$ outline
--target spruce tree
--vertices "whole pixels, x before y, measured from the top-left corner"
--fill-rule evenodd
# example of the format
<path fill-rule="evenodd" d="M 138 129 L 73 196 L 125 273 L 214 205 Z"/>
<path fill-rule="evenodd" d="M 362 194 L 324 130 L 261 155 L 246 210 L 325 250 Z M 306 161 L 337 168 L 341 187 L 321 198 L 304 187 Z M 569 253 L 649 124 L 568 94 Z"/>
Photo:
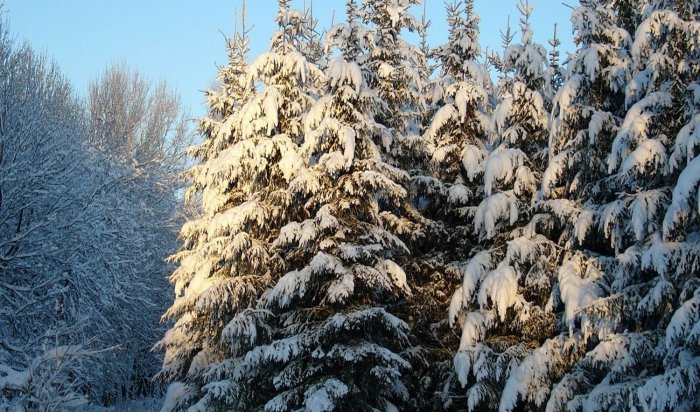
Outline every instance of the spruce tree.
<path fill-rule="evenodd" d="M 555 320 L 547 306 L 553 269 L 552 259 L 556 252 L 555 245 L 544 236 L 539 215 L 531 213 L 540 196 L 537 185 L 546 164 L 548 140 L 548 113 L 546 109 L 544 90 L 547 76 L 547 54 L 545 48 L 533 41 L 530 20 L 532 6 L 525 0 L 517 5 L 521 13 L 521 42 L 507 45 L 502 55 L 493 60 L 502 74 L 498 85 L 499 101 L 492 114 L 487 148 L 469 144 L 464 151 L 463 165 L 474 177 L 481 198 L 477 205 L 467 209 L 473 218 L 473 232 L 479 236 L 479 245 L 472 250 L 472 257 L 462 266 L 463 282 L 453 296 L 449 314 L 450 320 L 459 322 L 462 327 L 461 341 L 454 362 L 459 381 L 466 389 L 468 409 L 493 409 L 508 402 L 504 389 L 514 367 L 554 330 Z M 506 31 L 505 39 L 508 44 L 510 37 Z"/>
<path fill-rule="evenodd" d="M 248 68 L 245 62 L 248 40 L 245 31 L 236 35 L 230 44 L 230 64 L 221 70 L 222 93 L 209 92 L 210 116 L 200 121 L 200 130 L 206 141 L 191 151 L 201 160 L 188 173 L 192 183 L 188 194 L 197 196 L 203 208 L 202 216 L 183 225 L 181 234 L 184 244 L 182 250 L 172 258 L 180 264 L 170 279 L 175 284 L 176 300 L 163 318 L 177 320 L 158 345 L 166 351 L 161 378 L 175 383 L 169 390 L 164 410 L 251 410 L 271 396 L 271 382 L 263 365 L 250 363 L 246 353 L 270 341 L 275 330 L 269 311 L 259 307 L 257 303 L 277 278 L 283 263 L 270 251 L 279 231 L 298 211 L 294 193 L 287 188 L 298 161 L 297 148 L 303 137 L 303 115 L 315 100 L 307 91 L 322 75 L 300 52 L 301 14 L 287 10 L 287 1 L 281 0 L 277 20 L 280 30 L 273 38 L 271 51 L 262 55 Z"/>
<path fill-rule="evenodd" d="M 470 195 L 469 183 L 476 178 L 476 169 L 467 170 L 461 159 L 485 154 L 486 135 L 489 125 L 488 110 L 490 87 L 489 76 L 484 66 L 477 60 L 480 56 L 478 25 L 479 18 L 474 11 L 473 1 L 469 0 L 462 7 L 461 3 L 453 3 L 447 6 L 449 30 L 448 43 L 438 47 L 433 53 L 440 63 L 441 75 L 436 84 L 439 106 L 424 136 L 429 156 L 429 175 L 438 180 L 437 187 L 430 188 L 430 192 L 437 192 L 431 203 L 435 209 L 453 211 L 442 216 L 442 221 L 451 216 L 460 220 L 467 215 L 463 207 L 469 205 Z"/>
<path fill-rule="evenodd" d="M 590 410 L 606 410 L 623 405 L 631 410 L 692 410 L 698 408 L 699 370 L 698 341 L 693 329 L 698 321 L 698 231 L 697 208 L 693 204 L 699 182 L 696 157 L 697 143 L 691 137 L 697 122 L 698 105 L 694 95 L 698 76 L 697 27 L 700 8 L 697 2 L 647 1 L 643 8 L 623 3 L 618 13 L 620 24 L 639 23 L 629 41 L 629 79 L 623 91 L 626 111 L 619 120 L 605 151 L 606 175 L 598 186 L 607 194 L 578 216 L 579 241 L 572 252 L 591 267 L 603 269 L 597 276 L 584 276 L 586 299 L 581 301 L 581 289 L 574 283 L 560 285 L 567 306 L 576 306 L 568 326 L 574 335 L 579 333 L 587 344 L 587 351 L 555 388 L 551 405 L 560 409 L 584 406 Z M 641 10 L 641 19 L 630 19 L 631 10 Z M 562 265 L 561 274 L 568 267 L 581 270 L 567 261 Z M 606 242 L 590 242 L 590 232 Z M 579 296 L 579 303 L 570 300 Z M 596 243 L 594 250 L 587 246 Z"/>
<path fill-rule="evenodd" d="M 477 206 L 479 198 L 477 184 L 472 184 L 475 174 L 463 166 L 462 157 L 467 147 L 476 147 L 485 153 L 486 137 L 489 121 L 487 113 L 491 86 L 487 69 L 478 61 L 481 53 L 478 41 L 478 16 L 474 11 L 473 1 L 447 3 L 448 42 L 430 52 L 439 64 L 440 76 L 431 82 L 431 92 L 427 96 L 434 109 L 421 140 L 422 171 L 412 174 L 412 202 L 429 224 L 417 247 L 412 247 L 410 270 L 414 295 L 411 301 L 414 320 L 412 330 L 417 351 L 413 358 L 414 368 L 420 371 L 412 388 L 418 399 L 416 409 L 432 409 L 449 407 L 456 382 L 452 365 L 452 352 L 447 348 L 457 345 L 456 338 L 445 315 L 450 303 L 450 292 L 461 279 L 460 269 L 473 245 L 468 206 Z"/>
<path fill-rule="evenodd" d="M 562 334 L 546 342 L 529 361 L 518 367 L 525 378 L 514 382 L 515 396 L 528 397 L 534 385 L 538 386 L 549 410 L 581 409 L 592 410 L 631 409 L 656 410 L 697 408 L 697 346 L 692 344 L 695 303 L 692 296 L 697 283 L 697 243 L 692 236 L 698 224 L 689 208 L 687 193 L 696 190 L 697 180 L 684 170 L 692 165 L 694 144 L 687 145 L 697 107 L 689 94 L 698 68 L 693 66 L 694 39 L 686 34 L 698 16 L 685 3 L 672 5 L 648 2 L 642 9 L 628 1 L 605 3 L 587 2 L 573 14 L 582 46 L 572 59 L 572 75 L 560 92 L 555 105 L 550 164 L 543 183 L 547 206 L 555 216 L 564 252 L 552 298 L 555 306 L 562 308 Z M 674 213 L 678 204 L 689 220 Z M 674 203 L 671 192 L 684 200 Z M 681 181 L 682 192 L 673 189 Z M 558 380 L 551 393 L 547 387 Z M 675 235 L 666 228 L 676 227 Z"/>
<path fill-rule="evenodd" d="M 405 40 L 402 36 L 401 31 L 420 32 L 423 26 L 408 12 L 411 6 L 419 4 L 421 0 L 364 0 L 358 14 L 362 21 L 369 26 L 365 39 L 366 53 L 360 57 L 358 63 L 366 70 L 368 87 L 376 91 L 383 101 L 383 108 L 376 116 L 376 121 L 389 128 L 391 133 L 384 137 L 384 141 L 377 143 L 383 147 L 386 159 L 390 164 L 408 169 L 412 167 L 414 158 L 413 137 L 419 135 L 425 107 L 425 99 L 422 93 L 425 89 L 426 58 L 419 48 Z"/>
<path fill-rule="evenodd" d="M 374 142 L 384 140 L 389 132 L 386 127 L 376 122 L 375 117 L 382 106 L 381 101 L 365 82 L 365 74 L 356 60 L 360 52 L 357 36 L 361 31 L 352 19 L 353 8 L 350 2 L 350 23 L 332 29 L 329 37 L 342 55 L 330 62 L 325 74 L 321 96 L 306 116 L 304 141 L 300 153 L 303 165 L 293 174 L 289 188 L 302 203 L 306 218 L 293 221 L 283 227 L 272 246 L 286 272 L 263 298 L 264 306 L 276 315 L 280 327 L 273 342 L 250 353 L 248 357 L 255 362 L 272 364 L 276 369 L 273 379 L 276 395 L 265 404 L 265 411 L 309 410 L 314 411 L 394 410 L 409 398 L 402 373 L 409 371 L 410 365 L 400 352 L 408 345 L 407 324 L 387 310 L 398 299 L 410 294 L 405 273 L 394 259 L 408 252 L 405 244 L 384 228 L 378 203 L 400 203 L 407 195 L 401 183 L 407 179 L 406 173 L 387 164 L 382 159 L 382 151 Z"/>
<path fill-rule="evenodd" d="M 600 292 L 596 282 L 605 273 L 610 273 L 612 259 L 610 249 L 600 242 L 601 237 L 595 230 L 594 212 L 613 194 L 606 185 L 605 159 L 624 111 L 624 87 L 629 78 L 629 57 L 630 33 L 636 20 L 628 14 L 630 10 L 624 1 L 607 2 L 585 1 L 572 14 L 578 49 L 570 58 L 568 77 L 554 98 L 550 137 L 548 166 L 542 177 L 541 190 L 544 199 L 537 207 L 546 236 L 560 248 L 556 258 L 548 309 L 558 318 L 557 327 L 539 347 L 520 363 L 507 383 L 502 409 L 511 410 L 524 403 L 553 410 L 563 410 L 577 389 L 578 379 L 587 377 L 572 366 L 584 356 L 591 336 L 590 325 L 596 322 L 595 314 L 584 310 Z"/>

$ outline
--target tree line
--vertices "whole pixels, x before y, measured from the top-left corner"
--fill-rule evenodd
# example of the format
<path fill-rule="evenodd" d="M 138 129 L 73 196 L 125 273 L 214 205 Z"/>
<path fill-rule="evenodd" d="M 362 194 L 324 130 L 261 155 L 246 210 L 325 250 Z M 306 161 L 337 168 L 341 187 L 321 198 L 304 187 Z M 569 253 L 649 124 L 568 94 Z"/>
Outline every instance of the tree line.
<path fill-rule="evenodd" d="M 472 0 L 448 2 L 449 41 L 433 49 L 426 41 L 427 23 L 410 14 L 418 0 L 348 0 L 345 21 L 319 36 L 311 13 L 290 10 L 288 0 L 280 0 L 270 50 L 247 62 L 249 36 L 244 26 L 228 41 L 230 63 L 219 71 L 220 89 L 207 92 L 208 115 L 198 123 L 204 142 L 189 149 L 197 162 L 186 172 L 191 184 L 186 195 L 201 204 L 203 214 L 181 226 L 182 248 L 171 258 L 179 265 L 170 278 L 177 296 L 163 318 L 174 322 L 158 345 L 166 352 L 159 378 L 171 383 L 163 410 L 367 411 L 372 410 L 692 410 L 700 406 L 700 250 L 698 130 L 700 61 L 700 2 L 692 0 L 583 0 L 572 11 L 576 50 L 562 61 L 556 34 L 546 47 L 534 41 L 530 20 L 533 4 L 520 0 L 518 30 L 504 30 L 502 51 L 484 53 L 479 46 L 479 20 Z M 420 34 L 421 42 L 414 45 L 403 37 L 406 31 Z"/>

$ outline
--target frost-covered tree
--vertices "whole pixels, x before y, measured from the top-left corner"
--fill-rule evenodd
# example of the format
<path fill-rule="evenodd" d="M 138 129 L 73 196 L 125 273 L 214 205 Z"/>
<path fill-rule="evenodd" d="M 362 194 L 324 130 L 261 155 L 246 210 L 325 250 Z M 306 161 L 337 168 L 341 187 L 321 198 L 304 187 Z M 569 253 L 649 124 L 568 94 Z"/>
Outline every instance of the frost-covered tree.
<path fill-rule="evenodd" d="M 130 208 L 119 206 L 121 217 L 118 222 L 120 230 L 100 232 L 99 237 L 125 240 L 129 232 L 140 226 L 139 238 L 131 241 L 134 252 L 150 256 L 141 263 L 147 270 L 134 267 L 134 263 L 113 266 L 114 270 L 133 271 L 143 277 L 142 282 L 150 292 L 147 308 L 140 304 L 118 309 L 116 302 L 105 305 L 114 327 L 120 334 L 113 334 L 114 340 L 121 342 L 122 359 L 111 373 L 115 387 L 108 389 L 103 397 L 108 403 L 125 396 L 145 395 L 147 390 L 152 387 L 151 378 L 159 370 L 161 362 L 160 355 L 152 352 L 151 347 L 162 335 L 166 329 L 164 325 L 135 330 L 134 325 L 141 322 L 153 326 L 170 302 L 170 292 L 164 277 L 172 268 L 163 261 L 177 249 L 178 218 L 181 211 L 175 197 L 181 183 L 177 176 L 185 169 L 187 157 L 184 151 L 193 141 L 194 136 L 190 129 L 188 115 L 182 106 L 179 95 L 163 80 L 154 85 L 141 74 L 122 64 L 108 67 L 98 78 L 90 82 L 87 103 L 87 128 L 88 143 L 110 164 L 106 167 L 99 167 L 106 185 L 112 180 L 117 183 L 110 191 L 117 191 L 134 206 Z M 107 204 L 103 206 L 107 211 L 121 202 L 110 199 L 114 206 Z M 141 297 L 139 292 L 133 298 Z"/>
<path fill-rule="evenodd" d="M 274 331 L 269 311 L 257 305 L 260 299 L 277 278 L 284 263 L 272 253 L 272 243 L 280 230 L 301 207 L 287 184 L 299 162 L 297 147 L 303 140 L 303 116 L 315 100 L 308 92 L 323 74 L 303 56 L 303 14 L 288 9 L 286 1 L 281 1 L 277 18 L 280 30 L 272 39 L 271 51 L 263 54 L 249 67 L 244 63 L 249 41 L 245 29 L 230 41 L 230 63 L 221 72 L 222 92 L 208 92 L 211 115 L 200 122 L 200 131 L 207 138 L 203 144 L 191 151 L 202 161 L 188 172 L 192 184 L 187 195 L 200 197 L 203 210 L 202 216 L 185 224 L 182 229 L 183 249 L 172 258 L 180 264 L 171 277 L 176 289 L 176 300 L 163 318 L 177 320 L 158 345 L 166 351 L 160 377 L 172 382 L 164 410 L 179 410 L 191 408 L 198 410 L 226 409 L 250 410 L 264 403 L 270 395 L 272 381 L 266 378 L 264 367 L 250 366 L 246 353 L 269 341 Z"/>
<path fill-rule="evenodd" d="M 97 78 L 90 82 L 88 97 L 88 127 L 90 131 L 90 144 L 120 161 L 133 162 L 146 167 L 158 166 L 177 174 L 182 170 L 185 159 L 184 150 L 192 144 L 192 134 L 188 126 L 189 114 L 184 111 L 179 95 L 163 80 L 154 84 L 137 71 L 131 70 L 124 64 L 110 66 Z"/>
<path fill-rule="evenodd" d="M 479 245 L 472 250 L 472 257 L 460 267 L 464 282 L 453 295 L 448 320 L 462 325 L 462 336 L 454 364 L 459 381 L 466 389 L 467 409 L 494 408 L 508 400 L 504 389 L 516 365 L 553 331 L 556 320 L 547 307 L 553 273 L 553 259 L 556 253 L 555 245 L 543 233 L 540 216 L 531 210 L 539 198 L 538 183 L 547 161 L 548 119 L 544 94 L 548 65 L 546 49 L 533 41 L 529 20 L 533 8 L 526 0 L 517 5 L 521 13 L 521 43 L 507 45 L 503 55 L 496 60 L 503 75 L 498 85 L 499 101 L 491 116 L 488 146 L 467 144 L 462 159 L 463 167 L 472 175 L 468 177 L 479 185 L 471 191 L 481 194 L 477 206 L 467 207 L 466 211 L 473 220 L 473 231 L 479 238 Z"/>
<path fill-rule="evenodd" d="M 72 242 L 80 238 L 85 215 L 75 213 L 86 205 L 78 174 L 83 170 L 85 155 L 80 145 L 85 137 L 82 128 L 82 114 L 69 83 L 62 77 L 55 66 L 48 64 L 44 58 L 35 54 L 29 45 L 16 46 L 10 39 L 4 14 L 0 17 L 0 121 L 0 302 L 0 410 L 44 409 L 51 410 L 79 405 L 87 400 L 79 389 L 86 383 L 80 371 L 84 360 L 81 336 L 72 339 L 71 334 L 79 334 L 80 330 L 74 323 L 77 317 L 87 313 L 79 310 L 81 294 L 77 288 L 88 285 L 74 284 L 82 277 L 74 272 L 75 259 L 70 257 L 85 244 L 61 247 L 62 242 Z"/>
<path fill-rule="evenodd" d="M 150 379 L 155 358 L 147 353 L 158 331 L 156 326 L 158 306 L 167 292 L 165 254 L 174 240 L 167 235 L 169 213 L 175 208 L 174 193 L 161 185 L 161 176 L 147 173 L 135 165 L 118 163 L 91 144 L 93 137 L 86 125 L 86 114 L 70 85 L 47 59 L 34 53 L 29 45 L 16 46 L 8 39 L 4 18 L 0 23 L 0 181 L 0 319 L 0 410 L 53 410 L 74 407 L 87 401 L 109 403 L 121 396 L 132 396 L 152 390 Z"/>

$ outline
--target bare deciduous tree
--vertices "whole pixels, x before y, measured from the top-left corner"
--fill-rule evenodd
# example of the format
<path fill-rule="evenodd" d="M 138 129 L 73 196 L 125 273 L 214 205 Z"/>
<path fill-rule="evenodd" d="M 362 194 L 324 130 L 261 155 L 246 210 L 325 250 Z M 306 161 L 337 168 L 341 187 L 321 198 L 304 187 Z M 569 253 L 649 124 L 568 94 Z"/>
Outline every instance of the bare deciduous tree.
<path fill-rule="evenodd" d="M 93 146 L 122 159 L 131 161 L 137 164 L 157 163 L 168 168 L 180 169 L 185 162 L 184 149 L 191 145 L 193 136 L 188 127 L 189 113 L 184 109 L 178 93 L 163 80 L 154 84 L 137 71 L 129 69 L 125 64 L 115 64 L 106 68 L 103 73 L 89 84 L 88 108 L 90 133 Z"/>

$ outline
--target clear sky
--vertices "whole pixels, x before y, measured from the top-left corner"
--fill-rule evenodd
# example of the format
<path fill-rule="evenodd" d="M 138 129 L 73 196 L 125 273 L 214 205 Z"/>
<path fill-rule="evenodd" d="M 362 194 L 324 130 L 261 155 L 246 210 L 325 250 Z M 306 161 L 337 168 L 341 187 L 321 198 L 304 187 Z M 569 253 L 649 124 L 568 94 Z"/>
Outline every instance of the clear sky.
<path fill-rule="evenodd" d="M 111 62 L 125 62 L 153 80 L 164 78 L 181 93 L 183 101 L 196 117 L 205 113 L 201 91 L 211 84 L 216 74 L 216 64 L 226 64 L 226 54 L 222 32 L 229 36 L 233 31 L 235 11 L 240 9 L 242 0 L 0 0 L 9 19 L 11 32 L 16 39 L 29 41 L 36 50 L 45 52 L 57 62 L 63 72 L 73 83 L 79 93 L 84 94 L 88 83 Z M 538 0 L 532 20 L 536 41 L 544 43 L 552 36 L 554 22 L 559 25 L 558 33 L 562 41 L 562 51 L 573 49 L 570 19 L 570 8 L 562 4 L 562 0 Z M 476 9 L 481 18 L 481 47 L 500 48 L 500 29 L 505 27 L 508 15 L 512 25 L 516 30 L 519 16 L 515 0 L 476 0 Z M 275 29 L 276 0 L 247 0 L 248 25 L 252 27 L 251 59 L 268 48 L 270 36 Z M 427 0 L 427 15 L 432 22 L 429 39 L 432 46 L 445 42 L 446 32 L 444 0 Z M 319 29 L 329 26 L 335 9 L 335 21 L 344 20 L 344 0 L 314 0 L 314 12 L 319 21 Z M 305 0 L 293 0 L 292 6 L 302 8 Z M 567 0 L 566 4 L 577 5 L 577 0 Z"/>

